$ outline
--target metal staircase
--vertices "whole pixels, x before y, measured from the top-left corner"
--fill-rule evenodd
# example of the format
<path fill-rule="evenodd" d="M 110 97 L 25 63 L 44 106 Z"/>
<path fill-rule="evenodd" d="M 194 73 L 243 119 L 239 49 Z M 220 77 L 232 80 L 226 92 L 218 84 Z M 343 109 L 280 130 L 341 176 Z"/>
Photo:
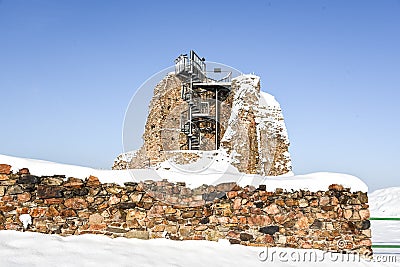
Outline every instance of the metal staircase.
<path fill-rule="evenodd" d="M 191 49 L 189 58 L 187 55 L 180 55 L 175 61 L 175 73 L 182 83 L 182 88 L 181 95 L 182 99 L 188 103 L 188 109 L 181 113 L 181 132 L 186 135 L 186 143 L 181 146 L 181 149 L 194 150 L 200 150 L 202 147 L 202 140 L 206 134 L 215 136 L 215 149 L 218 149 L 220 138 L 219 133 L 220 129 L 219 124 L 219 101 L 225 100 L 230 91 L 230 73 L 225 77 L 218 80 L 207 77 L 205 59 L 200 57 Z M 222 72 L 219 68 L 217 71 Z"/>

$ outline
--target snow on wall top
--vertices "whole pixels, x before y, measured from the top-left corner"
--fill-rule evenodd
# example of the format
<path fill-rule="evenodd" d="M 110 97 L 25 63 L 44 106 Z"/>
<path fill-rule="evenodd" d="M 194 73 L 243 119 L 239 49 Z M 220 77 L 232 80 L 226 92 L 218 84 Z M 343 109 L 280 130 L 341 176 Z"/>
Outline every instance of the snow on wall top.
<path fill-rule="evenodd" d="M 277 188 L 281 188 L 285 190 L 297 190 L 301 189 L 313 191 L 323 190 L 327 190 L 329 185 L 334 184 L 341 184 L 345 187 L 349 187 L 353 191 L 360 191 L 367 192 L 368 188 L 366 184 L 358 178 L 351 175 L 336 173 L 315 173 L 303 175 L 294 175 L 290 173 L 284 176 L 272 177 L 248 174 L 241 173 L 227 161 L 215 161 L 205 170 L 193 173 L 189 173 L 173 166 L 166 168 L 154 169 L 156 168 L 129 170 L 101 170 L 85 167 L 56 163 L 47 161 L 14 157 L 4 155 L 0 155 L 0 163 L 12 165 L 14 173 L 22 168 L 28 168 L 33 175 L 41 176 L 62 175 L 69 177 L 84 179 L 92 175 L 98 177 L 102 183 L 116 183 L 121 185 L 125 182 L 152 180 L 156 181 L 166 179 L 172 182 L 185 182 L 188 187 L 195 188 L 204 184 L 217 184 L 227 182 L 236 182 L 241 186 L 252 185 L 256 187 L 261 184 L 266 185 L 267 190 L 273 191 Z"/>

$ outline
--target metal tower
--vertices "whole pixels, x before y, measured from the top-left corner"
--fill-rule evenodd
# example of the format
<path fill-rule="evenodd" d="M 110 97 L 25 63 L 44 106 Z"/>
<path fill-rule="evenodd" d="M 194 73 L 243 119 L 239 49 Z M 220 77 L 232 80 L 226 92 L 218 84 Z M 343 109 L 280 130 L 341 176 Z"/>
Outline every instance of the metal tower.
<path fill-rule="evenodd" d="M 215 141 L 215 150 L 219 149 L 220 135 L 220 126 L 219 122 L 220 110 L 220 102 L 225 100 L 231 89 L 231 72 L 221 79 L 212 78 L 206 74 L 217 73 L 222 73 L 221 68 L 216 68 L 211 72 L 207 72 L 204 58 L 200 58 L 192 49 L 188 58 L 188 54 L 180 55 L 175 61 L 175 73 L 182 83 L 181 97 L 188 103 L 188 109 L 181 113 L 181 132 L 186 135 L 186 142 L 180 149 L 197 150 L 201 149 L 202 140 L 205 135 L 214 135 Z"/>

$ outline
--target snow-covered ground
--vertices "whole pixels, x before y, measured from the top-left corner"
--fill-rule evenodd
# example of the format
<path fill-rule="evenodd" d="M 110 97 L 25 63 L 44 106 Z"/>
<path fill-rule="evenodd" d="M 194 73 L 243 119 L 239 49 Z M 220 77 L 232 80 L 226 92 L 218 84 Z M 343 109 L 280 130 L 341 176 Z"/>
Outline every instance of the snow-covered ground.
<path fill-rule="evenodd" d="M 400 249 L 374 249 L 374 262 L 356 257 L 347 258 L 340 254 L 307 249 L 271 248 L 248 247 L 237 245 L 230 245 L 228 241 L 222 240 L 218 242 L 204 241 L 175 241 L 164 239 L 145 240 L 118 238 L 112 239 L 104 236 L 90 235 L 64 237 L 28 232 L 0 231 L 0 266 L 184 266 L 269 266 L 317 266 L 323 264 L 329 266 L 400 266 Z M 85 178 L 92 174 L 99 177 L 102 182 L 113 182 L 122 183 L 126 181 L 132 181 L 132 173 L 136 179 L 157 179 L 166 178 L 172 180 L 185 178 L 185 171 L 168 163 L 161 165 L 159 169 L 137 170 L 131 173 L 126 171 L 97 170 L 89 168 L 0 155 L 0 163 L 12 164 L 14 172 L 24 167 L 28 167 L 33 175 L 49 175 L 60 174 L 69 177 Z M 235 170 L 229 168 L 224 171 L 230 175 L 220 174 L 218 182 L 225 181 L 233 178 L 241 184 L 267 184 L 267 188 L 272 189 L 279 187 L 288 189 L 307 188 L 311 190 L 326 189 L 329 184 L 333 183 L 342 184 L 354 190 L 368 191 L 367 186 L 359 179 L 350 175 L 330 173 L 322 173 L 274 178 L 237 174 Z M 369 203 L 371 207 L 371 215 L 375 217 L 399 216 L 400 188 L 395 187 L 375 191 L 369 195 Z M 372 221 L 372 238 L 374 244 L 400 244 L 400 221 Z M 206 171 L 193 172 L 190 176 L 197 176 L 218 175 L 216 166 L 211 164 L 211 168 Z"/>
<path fill-rule="evenodd" d="M 0 231 L 0 266 L 7 266 L 231 266 L 289 266 L 318 266 L 322 264 L 326 266 L 400 266 L 400 256 L 397 263 L 390 262 L 382 263 L 371 262 L 361 258 L 352 256 L 348 259 L 341 254 L 307 249 L 271 248 L 249 247 L 238 245 L 230 245 L 228 241 L 222 240 L 218 242 L 204 241 L 175 241 L 164 239 L 143 240 L 119 238 L 113 239 L 103 236 L 90 235 L 63 237 L 28 232 Z M 390 261 L 385 255 L 376 255 L 374 261 Z"/>
<path fill-rule="evenodd" d="M 202 160 L 207 168 L 196 166 L 195 170 L 191 170 L 190 167 L 178 166 L 169 161 L 163 162 L 159 168 L 128 170 L 101 170 L 78 166 L 57 163 L 46 161 L 13 157 L 4 155 L 0 155 L 0 164 L 10 164 L 15 172 L 22 168 L 28 168 L 33 175 L 43 176 L 60 175 L 84 179 L 92 175 L 98 177 L 102 183 L 115 183 L 122 184 L 129 181 L 160 180 L 167 179 L 172 182 L 186 182 L 186 185 L 193 188 L 206 184 L 217 184 L 225 182 L 236 182 L 242 186 L 250 185 L 257 186 L 265 183 L 267 190 L 273 190 L 280 188 L 288 190 L 307 189 L 311 191 L 326 190 L 330 184 L 341 184 L 346 187 L 350 187 L 352 191 L 360 191 L 367 192 L 369 187 L 360 179 L 354 176 L 340 173 L 330 173 L 324 172 L 301 175 L 288 174 L 287 176 L 273 177 L 268 177 L 257 175 L 252 175 L 240 173 L 237 169 L 230 164 L 228 159 L 223 155 L 206 162 Z"/>

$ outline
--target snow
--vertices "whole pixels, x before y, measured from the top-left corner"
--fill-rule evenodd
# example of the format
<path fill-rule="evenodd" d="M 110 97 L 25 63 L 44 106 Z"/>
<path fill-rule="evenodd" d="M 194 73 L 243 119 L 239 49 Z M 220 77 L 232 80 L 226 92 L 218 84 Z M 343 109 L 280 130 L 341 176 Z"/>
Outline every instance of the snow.
<path fill-rule="evenodd" d="M 19 217 L 19 219 L 23 224 L 24 229 L 27 229 L 28 225 L 32 224 L 32 219 L 30 215 L 28 214 L 21 214 Z"/>
<path fill-rule="evenodd" d="M 373 192 L 369 194 L 369 201 L 370 205 L 371 217 L 400 217 L 400 187 L 389 187 L 391 188 L 380 189 Z M 399 220 L 398 226 L 400 226 L 400 222 Z"/>
<path fill-rule="evenodd" d="M 261 91 L 260 94 L 260 106 L 269 107 L 273 108 L 280 109 L 280 104 L 276 101 L 275 97 L 265 92 Z"/>
<path fill-rule="evenodd" d="M 332 253 L 311 249 L 271 248 L 249 247 L 238 245 L 230 245 L 226 239 L 218 242 L 206 241 L 176 241 L 163 239 L 144 240 L 120 238 L 113 239 L 99 235 L 88 235 L 64 237 L 30 232 L 0 231 L 0 265 L 9 267 L 18 266 L 141 266 L 265 266 L 273 264 L 273 266 L 318 266 L 322 263 L 328 266 L 395 266 L 394 263 L 381 264 L 371 263 L 364 259 L 356 258 L 355 262 L 347 262 L 342 260 L 342 254 Z M 312 254 L 317 261 L 298 263 L 298 256 L 302 257 Z"/>
<path fill-rule="evenodd" d="M 353 191 L 359 191 L 368 192 L 368 187 L 364 182 L 355 176 L 345 174 L 337 173 L 320 172 L 303 175 L 293 175 L 292 173 L 282 176 L 265 176 L 245 174 L 241 173 L 229 163 L 230 158 L 224 152 L 219 150 L 217 155 L 212 159 L 200 161 L 204 164 L 203 168 L 196 166 L 194 170 L 182 165 L 175 164 L 170 161 L 162 162 L 158 168 L 126 170 L 101 170 L 85 167 L 56 163 L 47 161 L 14 157 L 4 155 L 0 155 L 0 163 L 11 165 L 14 172 L 22 168 L 28 168 L 31 174 L 39 176 L 64 175 L 67 177 L 72 177 L 84 179 L 92 175 L 98 177 L 101 182 L 106 183 L 116 183 L 121 185 L 125 182 L 152 180 L 158 181 L 163 179 L 167 179 L 171 182 L 185 182 L 188 187 L 195 188 L 204 184 L 216 184 L 228 182 L 236 182 L 241 186 L 251 185 L 257 187 L 261 184 L 265 185 L 268 190 L 274 190 L 278 187 L 288 191 L 301 189 L 313 191 L 326 190 L 330 184 L 341 184 L 345 187 L 349 187 Z M 211 155 L 207 153 L 203 153 L 205 158 Z M 215 153 L 214 150 L 208 153 Z"/>

